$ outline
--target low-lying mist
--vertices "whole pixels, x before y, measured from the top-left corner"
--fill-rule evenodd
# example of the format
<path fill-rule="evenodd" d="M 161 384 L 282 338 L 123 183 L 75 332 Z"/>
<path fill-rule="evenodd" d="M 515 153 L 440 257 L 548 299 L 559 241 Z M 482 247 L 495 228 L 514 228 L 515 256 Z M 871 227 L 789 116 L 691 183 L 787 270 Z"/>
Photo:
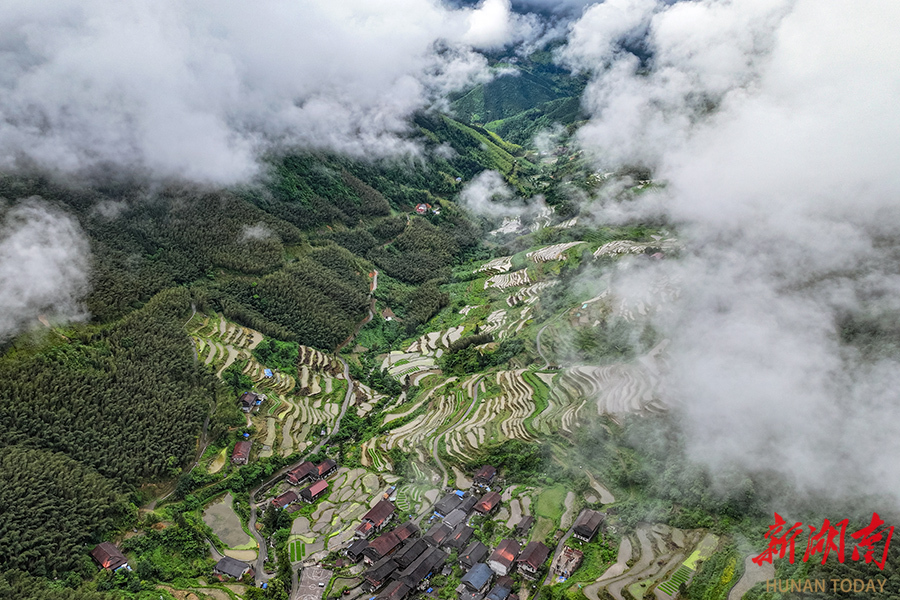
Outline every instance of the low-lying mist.
<path fill-rule="evenodd" d="M 663 216 L 677 229 L 685 247 L 680 260 L 644 261 L 619 275 L 622 285 L 662 274 L 680 281 L 680 295 L 672 310 L 660 312 L 652 323 L 672 344 L 661 393 L 680 414 L 690 456 L 722 473 L 736 466 L 748 471 L 780 473 L 803 491 L 834 497 L 862 493 L 883 495 L 900 502 L 900 469 L 893 457 L 900 451 L 900 368 L 895 324 L 900 316 L 900 234 L 900 110 L 900 42 L 890 24 L 900 17 L 897 4 L 837 2 L 660 3 L 617 0 L 588 8 L 563 53 L 569 63 L 593 73 L 585 98 L 593 118 L 579 133 L 580 142 L 604 169 L 633 163 L 649 167 L 664 186 L 624 204 L 602 199 L 592 207 L 598 218 L 621 222 Z M 640 32 L 653 57 L 645 64 L 616 44 Z M 602 16 L 604 28 L 589 26 Z"/>

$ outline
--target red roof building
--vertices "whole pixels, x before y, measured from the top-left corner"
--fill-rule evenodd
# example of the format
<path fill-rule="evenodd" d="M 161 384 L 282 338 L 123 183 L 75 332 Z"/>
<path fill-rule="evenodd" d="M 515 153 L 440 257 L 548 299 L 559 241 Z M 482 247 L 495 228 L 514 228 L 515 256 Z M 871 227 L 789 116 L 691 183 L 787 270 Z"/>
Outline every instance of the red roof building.
<path fill-rule="evenodd" d="M 323 480 L 320 480 L 309 486 L 300 492 L 300 496 L 305 502 L 310 503 L 314 502 L 323 496 L 329 487 L 327 482 Z"/>
<path fill-rule="evenodd" d="M 270 506 L 278 509 L 282 509 L 298 500 L 298 496 L 296 492 L 292 491 L 288 491 L 280 495 L 273 499 Z"/>
<path fill-rule="evenodd" d="M 309 461 L 305 461 L 287 473 L 287 481 L 293 485 L 298 485 L 312 476 L 316 471 L 315 465 Z"/>
<path fill-rule="evenodd" d="M 247 464 L 249 459 L 250 452 L 252 445 L 252 441 L 240 441 L 235 444 L 231 459 L 233 464 Z"/>
<path fill-rule="evenodd" d="M 357 527 L 355 534 L 357 537 L 366 538 L 377 532 L 384 528 L 393 517 L 395 512 L 395 506 L 389 501 L 383 498 L 363 516 L 361 525 Z"/>
<path fill-rule="evenodd" d="M 316 471 L 313 474 L 313 476 L 319 479 L 325 478 L 337 470 L 337 464 L 333 459 L 328 459 L 315 466 Z"/>
<path fill-rule="evenodd" d="M 483 486 L 489 485 L 493 480 L 497 473 L 497 471 L 495 467 L 488 465 L 483 465 L 474 476 L 473 481 L 476 485 Z"/>

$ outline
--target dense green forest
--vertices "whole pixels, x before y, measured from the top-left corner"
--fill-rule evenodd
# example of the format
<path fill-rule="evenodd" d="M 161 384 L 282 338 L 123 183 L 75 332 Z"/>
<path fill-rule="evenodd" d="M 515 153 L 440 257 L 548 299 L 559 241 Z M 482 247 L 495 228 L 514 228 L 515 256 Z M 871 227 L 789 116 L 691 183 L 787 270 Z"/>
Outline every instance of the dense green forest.
<path fill-rule="evenodd" d="M 16 346 L 0 360 L 0 394 L 5 432 L 1 445 L 19 444 L 62 452 L 111 479 L 130 484 L 172 476 L 192 455 L 202 422 L 213 401 L 216 383 L 212 377 L 195 363 L 190 343 L 181 329 L 182 320 L 190 316 L 189 294 L 181 287 L 164 292 L 119 323 L 106 327 L 73 329 L 67 337 L 51 332 L 37 348 Z"/>
<path fill-rule="evenodd" d="M 88 466 L 61 453 L 20 446 L 5 446 L 0 454 L 0 507 L 0 563 L 4 569 L 23 569 L 36 575 L 53 576 L 74 570 L 81 570 L 84 565 L 85 547 L 97 542 L 97 532 L 111 531 L 115 523 L 127 515 L 126 504 L 116 491 L 116 484 Z M 0 598 L 4 590 L 0 582 Z M 93 570 L 89 563 L 88 572 Z"/>
<path fill-rule="evenodd" d="M 52 585 L 44 579 L 32 577 L 21 571 L 12 570 L 5 572 L 0 572 L 0 599 L 5 600 L 112 600 L 116 597 L 107 593 L 84 590 L 79 590 Z"/>

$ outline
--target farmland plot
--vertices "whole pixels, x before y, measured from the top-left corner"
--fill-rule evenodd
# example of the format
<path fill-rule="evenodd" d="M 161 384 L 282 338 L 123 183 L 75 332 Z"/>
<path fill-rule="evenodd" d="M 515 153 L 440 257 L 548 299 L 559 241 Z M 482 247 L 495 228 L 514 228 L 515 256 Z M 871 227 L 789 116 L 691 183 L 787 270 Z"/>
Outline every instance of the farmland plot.
<path fill-rule="evenodd" d="M 664 239 L 660 236 L 654 235 L 652 242 L 646 243 L 637 242 L 626 240 L 620 240 L 607 243 L 598 248 L 593 254 L 594 258 L 599 258 L 605 256 L 617 256 L 629 254 L 643 254 L 650 248 L 658 249 L 662 251 L 667 251 L 677 249 L 679 245 L 678 241 L 673 238 Z"/>
<path fill-rule="evenodd" d="M 342 364 L 335 358 L 316 349 L 300 345 L 298 354 L 297 377 L 266 367 L 250 353 L 264 339 L 261 333 L 233 323 L 217 314 L 212 316 L 194 315 L 187 328 L 200 353 L 206 351 L 205 362 L 215 367 L 219 376 L 235 360 L 247 361 L 242 372 L 252 380 L 255 388 L 267 396 L 265 426 L 259 428 L 265 431 L 260 456 L 267 457 L 277 452 L 285 456 L 306 446 L 305 441 L 309 434 L 321 427 L 330 428 L 336 417 L 337 407 L 330 401 L 341 395 Z M 376 401 L 381 397 L 370 390 L 360 388 L 362 401 Z"/>
<path fill-rule="evenodd" d="M 494 377 L 501 390 L 497 396 L 485 398 L 479 395 L 479 404 L 464 422 L 458 423 L 450 429 L 445 437 L 448 453 L 466 460 L 471 452 L 490 440 L 519 439 L 527 441 L 532 439 L 524 425 L 525 420 L 535 411 L 532 388 L 528 386 L 523 377 L 524 370 L 497 372 Z M 474 382 L 476 378 L 471 378 L 464 387 L 471 398 L 474 393 Z M 471 401 L 463 397 L 463 402 L 467 403 Z"/>
<path fill-rule="evenodd" d="M 562 260 L 566 251 L 579 245 L 587 243 L 582 241 L 578 241 L 551 245 L 528 253 L 525 255 L 535 263 L 539 263 Z"/>
<path fill-rule="evenodd" d="M 388 433 L 385 438 L 385 448 L 390 449 L 396 447 L 408 450 L 418 445 L 423 445 L 425 441 L 437 432 L 455 412 L 459 406 L 460 396 L 454 393 L 441 394 L 431 402 L 429 409 L 425 414 L 421 415 L 410 422 Z"/>
<path fill-rule="evenodd" d="M 457 326 L 444 331 L 432 332 L 426 334 L 420 337 L 407 348 L 407 353 L 417 353 L 429 356 L 440 356 L 439 351 L 448 349 L 449 345 L 461 338 L 464 328 L 463 326 Z"/>
<path fill-rule="evenodd" d="M 543 207 L 528 228 L 532 232 L 538 231 L 540 229 L 547 227 L 550 223 L 555 212 L 555 207 L 550 206 Z"/>
<path fill-rule="evenodd" d="M 481 329 L 481 333 L 493 333 L 495 339 L 500 340 L 517 333 L 525 326 L 532 313 L 533 307 L 530 305 L 523 308 L 517 315 L 512 311 L 500 309 L 491 313 L 487 318 L 487 322 Z"/>
<path fill-rule="evenodd" d="M 545 280 L 526 287 L 511 295 L 507 299 L 507 303 L 511 308 L 523 302 L 533 302 L 537 300 L 539 293 L 543 290 L 558 284 L 559 280 Z"/>
<path fill-rule="evenodd" d="M 418 352 L 409 352 L 391 351 L 382 363 L 381 368 L 387 370 L 389 374 L 402 382 L 406 380 L 411 375 L 420 371 L 439 371 L 433 356 L 422 354 Z"/>
<path fill-rule="evenodd" d="M 342 466 L 329 484 L 330 491 L 327 499 L 321 502 L 308 518 L 300 516 L 296 517 L 291 532 L 291 541 L 298 540 L 304 544 L 306 558 L 314 557 L 321 558 L 326 552 L 346 543 L 352 536 L 359 519 L 378 496 L 375 492 L 380 486 L 378 478 L 362 469 L 348 469 Z M 375 486 L 371 491 L 365 487 L 364 480 L 370 476 L 375 480 Z"/>
<path fill-rule="evenodd" d="M 500 289 L 525 285 L 531 283 L 530 277 L 526 269 L 522 269 L 514 272 L 495 275 L 485 280 L 485 289 L 492 287 Z"/>
<path fill-rule="evenodd" d="M 189 334 L 196 347 L 198 356 L 208 365 L 213 365 L 216 369 L 217 375 L 221 377 L 222 372 L 236 360 L 248 358 L 252 349 L 256 347 L 263 338 L 261 333 L 228 321 L 218 313 L 211 316 L 195 314 L 186 327 Z"/>
<path fill-rule="evenodd" d="M 475 274 L 484 272 L 487 273 L 496 274 L 505 273 L 511 270 L 512 266 L 512 257 L 510 256 L 493 259 L 472 272 Z"/>
<path fill-rule="evenodd" d="M 714 554 L 717 538 L 700 530 L 681 530 L 658 524 L 653 526 L 643 525 L 638 527 L 636 534 L 639 557 L 630 568 L 620 554 L 620 559 L 597 582 L 584 588 L 584 593 L 589 599 L 597 600 L 600 589 L 605 589 L 610 596 L 618 600 L 624 600 L 628 597 L 642 598 L 653 586 L 666 598 L 677 596 L 679 584 L 688 580 L 696 567 L 696 562 L 701 556 L 704 560 Z M 629 549 L 634 544 L 628 543 Z"/>

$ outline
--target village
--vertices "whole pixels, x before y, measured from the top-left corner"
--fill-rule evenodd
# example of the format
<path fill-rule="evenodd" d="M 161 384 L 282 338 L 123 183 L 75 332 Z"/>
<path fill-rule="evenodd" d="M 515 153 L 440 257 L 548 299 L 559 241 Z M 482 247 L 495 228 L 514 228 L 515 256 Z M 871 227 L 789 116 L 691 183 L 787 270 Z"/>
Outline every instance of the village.
<path fill-rule="evenodd" d="M 585 508 L 559 543 L 556 553 L 541 540 L 529 538 L 536 520 L 534 516 L 523 516 L 509 534 L 498 541 L 484 533 L 501 513 L 504 490 L 496 469 L 486 464 L 475 473 L 467 489 L 451 489 L 419 515 L 411 515 L 396 507 L 396 485 L 372 497 L 371 506 L 351 521 L 346 513 L 326 515 L 326 522 L 345 524 L 339 535 L 327 535 L 329 541 L 337 539 L 338 543 L 298 544 L 290 549 L 291 560 L 302 569 L 298 588 L 354 598 L 399 600 L 415 597 L 447 597 L 445 589 L 450 585 L 458 600 L 523 600 L 531 595 L 541 581 L 569 577 L 581 564 L 583 552 L 563 544 L 569 536 L 588 543 L 598 535 L 605 518 L 604 513 Z M 346 485 L 347 480 L 334 460 L 329 459 L 317 464 L 306 461 L 289 470 L 276 489 L 289 488 L 265 500 L 265 510 L 296 513 L 324 498 L 337 482 Z M 250 564 L 225 555 L 216 565 L 216 573 L 224 579 L 239 579 L 253 570 Z"/>
<path fill-rule="evenodd" d="M 557 280 L 530 277 L 518 283 L 506 281 L 515 265 L 557 263 L 582 252 L 585 242 L 569 242 L 490 261 L 472 271 L 474 288 L 490 303 L 464 306 L 442 328 L 409 341 L 405 349 L 377 356 L 383 370 L 403 385 L 420 387 L 416 397 L 387 398 L 350 377 L 340 358 L 300 345 L 295 376 L 255 361 L 252 352 L 263 336 L 218 314 L 198 317 L 189 329 L 199 350 L 219 373 L 242 356 L 248 362 L 235 365 L 253 384 L 252 390 L 240 393 L 237 402 L 247 421 L 231 445 L 217 449 L 203 465 L 208 473 L 229 473 L 262 460 L 301 452 L 310 459 L 286 466 L 244 498 L 228 493 L 205 500 L 200 513 L 211 531 L 212 585 L 240 599 L 249 587 L 266 588 L 275 577 L 284 580 L 285 562 L 292 574 L 290 600 L 426 600 L 530 600 L 547 585 L 578 586 L 592 600 L 602 588 L 618 599 L 622 587 L 637 599 L 651 587 L 660 600 L 676 596 L 680 583 L 691 577 L 698 559 L 709 555 L 716 546 L 697 532 L 658 528 L 645 534 L 656 539 L 655 545 L 645 544 L 640 529 L 636 537 L 622 537 L 605 519 L 617 511 L 613 494 L 586 469 L 572 478 L 512 477 L 487 463 L 476 469 L 471 460 L 483 447 L 515 440 L 527 443 L 554 430 L 570 436 L 590 409 L 584 398 L 593 398 L 598 413 L 651 413 L 663 410 L 648 391 L 654 387 L 656 347 L 637 364 L 528 368 L 444 378 L 436 363 L 481 316 L 488 319 L 483 329 L 501 339 L 522 329 L 539 292 Z M 347 461 L 327 443 L 347 409 L 364 420 L 376 405 L 383 413 L 383 429 L 361 443 L 353 460 Z M 589 326 L 597 306 L 610 304 L 603 295 L 572 307 L 565 323 Z M 98 551 L 107 563 L 129 570 L 126 558 L 113 544 Z M 398 470 L 388 457 L 398 450 L 407 456 L 407 470 Z M 659 562 L 653 555 L 667 559 L 663 569 L 646 570 L 643 561 Z M 626 252 L 607 243 L 603 256 Z M 506 297 L 506 288 L 527 284 L 518 294 Z M 514 319 L 496 305 L 523 311 Z M 276 529 L 289 536 L 275 540 Z M 194 588 L 210 594 L 214 587 Z"/>

